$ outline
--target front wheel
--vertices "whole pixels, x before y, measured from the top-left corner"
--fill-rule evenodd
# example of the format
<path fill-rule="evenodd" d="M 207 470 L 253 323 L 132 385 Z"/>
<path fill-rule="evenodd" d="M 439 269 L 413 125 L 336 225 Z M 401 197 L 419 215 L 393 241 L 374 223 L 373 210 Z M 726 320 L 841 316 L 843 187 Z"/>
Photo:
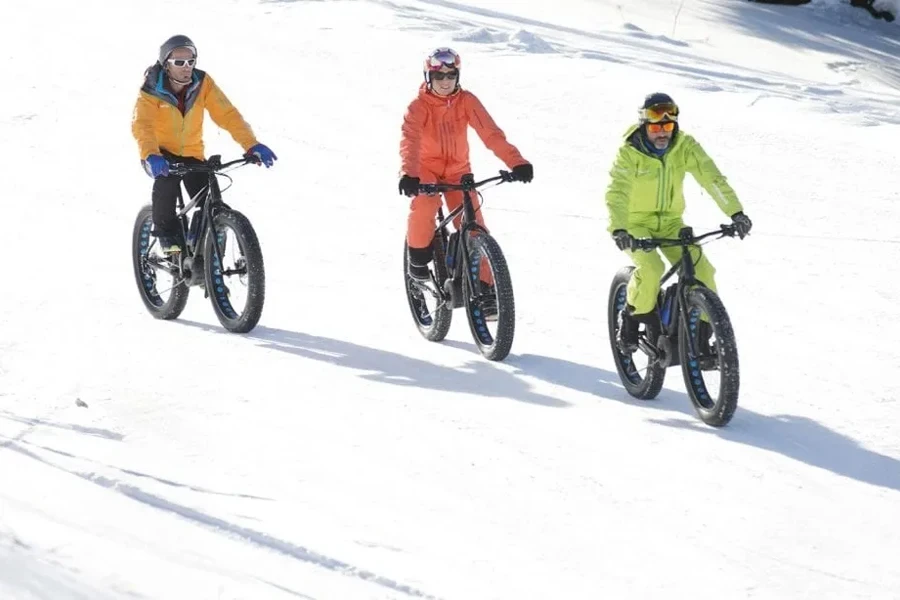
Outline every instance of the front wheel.
<path fill-rule="evenodd" d="M 628 394 L 637 399 L 648 400 L 656 398 L 663 387 L 665 376 L 665 367 L 639 349 L 632 352 L 626 352 L 620 349 L 617 343 L 620 317 L 626 306 L 627 289 L 634 267 L 629 266 L 619 270 L 613 278 L 609 291 L 607 316 L 609 340 L 615 364 L 622 383 Z M 644 323 L 644 330 L 639 334 L 644 341 L 655 347 L 660 333 L 655 327 L 649 327 Z"/>
<path fill-rule="evenodd" d="M 132 256 L 135 280 L 142 300 L 146 308 L 154 318 L 165 320 L 175 319 L 182 313 L 188 300 L 189 288 L 181 275 L 177 264 L 169 257 L 163 255 L 156 239 L 151 233 L 153 225 L 151 205 L 146 205 L 140 209 L 134 224 Z"/>
<path fill-rule="evenodd" d="M 492 361 L 501 361 L 507 357 L 512 347 L 515 330 L 515 303 L 511 278 L 506 260 L 497 241 L 487 233 L 479 232 L 470 236 L 468 242 L 467 271 L 464 288 L 465 307 L 471 332 L 478 348 L 484 357 Z"/>
<path fill-rule="evenodd" d="M 233 333 L 247 333 L 257 325 L 262 313 L 265 297 L 265 277 L 263 257 L 256 233 L 248 219 L 241 213 L 232 209 L 221 209 L 215 212 L 212 225 L 208 231 L 204 245 L 204 254 L 206 266 L 205 282 L 215 314 L 224 328 Z M 213 242 L 218 244 L 218 256 Z"/>
<path fill-rule="evenodd" d="M 740 381 L 738 356 L 736 342 L 730 319 L 720 298 L 710 289 L 697 287 L 687 292 L 686 305 L 687 323 L 682 317 L 680 325 L 679 345 L 683 374 L 688 394 L 700 419 L 709 426 L 724 427 L 732 418 L 737 408 Z M 700 335 L 701 329 L 708 326 L 712 333 L 708 341 Z M 708 315 L 709 324 L 701 323 L 702 314 Z M 689 349 L 689 338 L 693 342 L 694 352 Z"/>

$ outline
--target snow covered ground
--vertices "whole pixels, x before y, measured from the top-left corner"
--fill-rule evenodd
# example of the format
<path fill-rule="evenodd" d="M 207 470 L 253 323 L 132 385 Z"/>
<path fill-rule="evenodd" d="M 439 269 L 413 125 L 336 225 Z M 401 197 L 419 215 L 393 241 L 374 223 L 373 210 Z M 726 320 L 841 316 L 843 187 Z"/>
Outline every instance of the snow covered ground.
<path fill-rule="evenodd" d="M 895 598 L 900 596 L 900 520 L 900 372 L 898 151 L 900 128 L 900 29 L 842 3 L 818 1 L 801 8 L 708 0 L 631 2 L 562 0 L 553 3 L 500 0 L 171 1 L 12 3 L 0 23 L 0 75 L 6 86 L 0 106 L 4 280 L 0 319 L 0 599 L 561 598 Z M 755 225 L 751 237 L 706 245 L 737 335 L 742 379 L 739 409 L 728 428 L 712 430 L 694 416 L 676 368 L 656 402 L 632 401 L 619 384 L 607 342 L 605 309 L 610 278 L 625 261 L 608 237 L 604 196 L 609 166 L 644 94 L 662 89 L 682 106 L 682 127 L 697 137 L 732 182 Z M 201 62 L 280 158 L 275 168 L 237 170 L 225 200 L 252 220 L 266 256 L 267 300 L 260 325 L 245 337 L 225 333 L 196 287 L 181 320 L 157 322 L 143 309 L 133 279 L 130 252 L 133 219 L 152 185 L 141 169 L 129 122 L 142 75 L 163 39 L 184 32 L 198 43 Z M 400 252 L 409 201 L 396 194 L 400 118 L 419 86 L 423 56 L 437 45 L 453 45 L 463 56 L 462 78 L 536 169 L 535 181 L 485 190 L 485 217 L 510 262 L 519 318 L 512 353 L 504 363 L 490 363 L 477 354 L 461 312 L 444 344 L 428 344 L 415 330 L 403 295 Z M 699 230 L 726 221 L 710 198 L 689 180 L 687 220 Z M 236 158 L 239 146 L 207 122 L 207 152 Z M 471 135 L 476 176 L 489 176 L 503 166 Z"/>

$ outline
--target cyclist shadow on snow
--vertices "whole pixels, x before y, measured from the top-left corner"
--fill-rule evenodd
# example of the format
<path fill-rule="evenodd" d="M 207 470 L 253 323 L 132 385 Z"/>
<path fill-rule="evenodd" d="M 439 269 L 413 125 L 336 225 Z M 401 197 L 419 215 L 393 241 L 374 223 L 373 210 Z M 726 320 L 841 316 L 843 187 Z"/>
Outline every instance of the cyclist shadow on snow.
<path fill-rule="evenodd" d="M 650 418 L 651 422 L 660 425 L 710 435 L 770 452 L 864 483 L 900 491 L 900 460 L 866 448 L 858 441 L 807 417 L 787 414 L 764 415 L 738 405 L 734 418 L 728 426 L 719 429 L 706 426 L 698 420 L 686 393 L 664 388 L 658 399 L 646 401 L 632 399 L 621 393 L 627 403 L 644 409 L 680 413 L 690 419 L 672 418 Z"/>
<path fill-rule="evenodd" d="M 536 355 L 525 354 L 511 357 L 506 362 L 518 368 L 520 374 L 538 378 L 552 384 L 622 402 L 642 410 L 676 412 L 690 418 L 650 418 L 651 422 L 665 426 L 694 431 L 779 454 L 805 464 L 865 483 L 900 491 L 900 460 L 866 449 L 856 440 L 831 429 L 810 418 L 788 414 L 762 415 L 739 405 L 733 421 L 723 429 L 708 427 L 698 420 L 686 393 L 664 388 L 657 400 L 644 401 L 633 399 L 617 383 L 619 379 L 617 373 L 566 360 Z"/>
<path fill-rule="evenodd" d="M 513 374 L 479 358 L 459 367 L 444 366 L 392 352 L 325 337 L 260 326 L 246 336 L 265 347 L 336 365 L 367 372 L 360 375 L 364 379 L 391 384 L 506 398 L 550 407 L 569 407 L 568 402 L 533 391 L 519 376 L 533 377 L 557 386 L 634 406 L 640 410 L 675 412 L 689 418 L 651 418 L 652 423 L 689 430 L 783 455 L 794 460 L 872 485 L 900 490 L 900 461 L 865 448 L 856 441 L 806 417 L 785 414 L 770 416 L 760 414 L 739 405 L 733 421 L 726 428 L 718 429 L 705 426 L 698 420 L 687 394 L 664 388 L 657 400 L 642 401 L 631 398 L 620 385 L 617 373 L 596 367 L 562 359 L 532 354 L 510 355 L 504 364 L 517 368 Z M 445 340 L 441 344 L 478 353 L 470 343 Z M 225 333 L 219 328 L 181 319 L 179 322 L 212 332 Z"/>
<path fill-rule="evenodd" d="M 389 351 L 331 338 L 274 328 L 259 326 L 244 336 L 260 346 L 292 354 L 305 358 L 361 371 L 358 377 L 380 383 L 511 399 L 542 406 L 564 408 L 571 405 L 566 401 L 533 391 L 528 383 L 515 375 L 499 368 L 480 358 L 458 366 L 447 366 Z M 224 333 L 220 328 L 186 320 L 177 322 L 215 333 Z"/>

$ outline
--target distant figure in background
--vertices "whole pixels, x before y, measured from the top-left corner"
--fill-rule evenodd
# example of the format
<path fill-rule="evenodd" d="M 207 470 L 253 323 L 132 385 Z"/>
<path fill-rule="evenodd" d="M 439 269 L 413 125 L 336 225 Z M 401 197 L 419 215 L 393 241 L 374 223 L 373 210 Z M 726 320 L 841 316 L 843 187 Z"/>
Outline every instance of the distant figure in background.
<path fill-rule="evenodd" d="M 169 161 L 196 164 L 205 161 L 202 131 L 205 108 L 218 126 L 228 131 L 234 140 L 241 145 L 247 157 L 253 156 L 268 168 L 278 159 L 269 148 L 257 141 L 249 125 L 207 73 L 196 68 L 197 47 L 186 35 L 175 35 L 161 44 L 157 62 L 145 71 L 145 81 L 140 90 L 133 113 L 132 132 L 137 141 L 142 164 L 148 175 L 154 179 L 152 198 L 154 231 L 165 254 L 181 252 L 181 231 L 176 214 L 176 202 L 181 192 L 181 177 L 169 176 Z M 203 173 L 191 173 L 182 179 L 188 192 L 192 197 L 206 186 L 208 176 Z"/>

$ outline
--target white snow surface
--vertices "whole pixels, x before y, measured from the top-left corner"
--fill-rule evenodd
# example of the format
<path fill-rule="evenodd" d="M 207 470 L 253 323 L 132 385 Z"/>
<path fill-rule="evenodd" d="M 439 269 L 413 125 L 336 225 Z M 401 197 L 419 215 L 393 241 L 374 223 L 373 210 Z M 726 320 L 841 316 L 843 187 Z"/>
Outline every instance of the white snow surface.
<path fill-rule="evenodd" d="M 898 317 L 900 90 L 900 29 L 836 1 L 793 7 L 714 1 L 305 0 L 80 1 L 10 2 L 0 23 L 3 295 L 0 316 L 0 599 L 59 599 L 714 598 L 900 598 L 900 323 Z M 607 338 L 606 305 L 610 279 L 628 261 L 611 243 L 603 198 L 613 157 L 645 93 L 668 91 L 682 107 L 681 127 L 696 137 L 729 178 L 755 225 L 751 236 L 706 245 L 737 336 L 741 371 L 740 407 L 727 428 L 710 429 L 694 415 L 676 367 L 657 401 L 633 401 L 619 383 Z M 151 194 L 129 126 L 138 88 L 162 41 L 179 32 L 198 43 L 199 60 L 279 158 L 274 168 L 238 169 L 224 199 L 253 221 L 266 260 L 266 304 L 259 326 L 247 335 L 227 334 L 196 287 L 180 320 L 151 319 L 137 295 L 130 253 L 134 217 Z M 509 261 L 518 307 L 515 344 L 506 362 L 488 362 L 477 351 L 460 310 L 445 343 L 425 342 L 414 327 L 403 292 L 400 255 L 409 202 L 397 194 L 400 123 L 418 88 L 424 55 L 445 44 L 463 54 L 462 84 L 476 94 L 535 169 L 534 182 L 485 189 L 485 217 Z M 728 220 L 690 178 L 686 220 L 700 231 Z M 234 159 L 242 150 L 207 118 L 207 152 Z M 473 171 L 485 178 L 504 166 L 471 134 Z"/>

